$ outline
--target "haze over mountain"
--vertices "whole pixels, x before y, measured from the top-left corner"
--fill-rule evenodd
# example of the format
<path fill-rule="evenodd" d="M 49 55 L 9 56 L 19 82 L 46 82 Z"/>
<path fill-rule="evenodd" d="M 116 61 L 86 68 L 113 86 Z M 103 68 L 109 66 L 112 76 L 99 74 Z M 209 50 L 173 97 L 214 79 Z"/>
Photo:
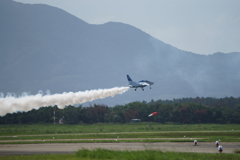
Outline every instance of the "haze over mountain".
<path fill-rule="evenodd" d="M 122 86 L 127 84 L 126 74 L 129 74 L 133 80 L 138 80 L 147 79 L 155 83 L 151 90 L 147 86 L 144 91 L 140 89 L 135 92 L 133 89 L 121 95 L 111 98 L 90 102 L 93 103 L 101 103 L 111 106 L 136 101 L 166 99 L 201 96 L 220 97 L 230 96 L 239 97 L 240 93 L 240 75 L 239 71 L 240 67 L 240 53 L 215 53 L 211 55 L 200 55 L 180 50 L 153 37 L 137 28 L 123 23 L 111 22 L 100 25 L 95 25 L 89 24 L 74 16 L 58 8 L 40 4 L 34 5 L 20 3 L 9 0 L 0 0 L 0 19 L 1 23 L 0 28 L 0 91 L 6 95 L 9 92 L 19 94 L 23 92 L 30 92 L 35 95 L 39 90 L 45 91 L 50 89 L 51 93 L 74 92 L 102 88 L 111 88 L 117 86 Z"/>

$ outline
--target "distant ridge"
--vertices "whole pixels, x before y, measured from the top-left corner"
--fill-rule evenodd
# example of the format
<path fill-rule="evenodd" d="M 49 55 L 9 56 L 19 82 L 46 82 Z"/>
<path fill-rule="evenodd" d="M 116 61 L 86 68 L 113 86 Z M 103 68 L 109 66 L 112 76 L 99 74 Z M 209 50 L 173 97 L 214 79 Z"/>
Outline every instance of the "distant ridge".
<path fill-rule="evenodd" d="M 49 90 L 53 93 L 72 92 L 102 88 L 110 88 L 127 84 L 126 74 L 130 74 L 133 80 L 149 79 L 155 83 L 151 90 L 146 87 L 145 91 L 138 90 L 138 91 L 131 90 L 121 95 L 114 97 L 92 102 L 106 104 L 111 106 L 136 101 L 149 101 L 152 99 L 169 99 L 185 97 L 224 97 L 228 96 L 239 97 L 240 93 L 240 62 L 240 53 L 237 52 L 225 54 L 220 52 L 210 55 L 200 55 L 184 51 L 163 42 L 152 37 L 148 34 L 135 27 L 123 23 L 111 22 L 100 25 L 91 25 L 76 17 L 60 9 L 46 5 L 37 4 L 33 5 L 20 3 L 8 0 L 1 0 L 0 3 L 0 45 L 0 91 L 6 95 L 9 92 L 19 95 L 23 92 L 29 92 L 34 95 L 40 90 L 44 91 Z"/>

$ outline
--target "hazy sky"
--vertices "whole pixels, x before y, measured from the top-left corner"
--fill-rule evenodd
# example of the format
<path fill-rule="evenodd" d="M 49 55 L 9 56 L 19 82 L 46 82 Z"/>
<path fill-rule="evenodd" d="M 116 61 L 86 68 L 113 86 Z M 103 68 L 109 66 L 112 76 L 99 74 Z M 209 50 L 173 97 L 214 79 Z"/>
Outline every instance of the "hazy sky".
<path fill-rule="evenodd" d="M 116 22 L 120 22 L 134 26 L 140 29 L 154 37 L 162 41 L 178 48 L 182 50 L 189 51 L 200 54 L 212 54 L 219 51 L 224 53 L 235 52 L 240 52 L 240 0 L 14 0 L 19 2 L 35 4 L 40 3 L 60 8 L 91 24 L 102 24 L 111 21 Z"/>

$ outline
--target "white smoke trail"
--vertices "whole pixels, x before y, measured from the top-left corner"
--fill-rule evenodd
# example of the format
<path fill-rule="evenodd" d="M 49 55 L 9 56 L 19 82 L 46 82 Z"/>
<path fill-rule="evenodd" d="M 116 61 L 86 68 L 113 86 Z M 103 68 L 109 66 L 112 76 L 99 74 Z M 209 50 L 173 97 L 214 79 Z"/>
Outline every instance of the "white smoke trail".
<path fill-rule="evenodd" d="M 87 90 L 83 92 L 82 91 L 76 92 L 71 92 L 59 94 L 50 95 L 48 94 L 43 96 L 42 93 L 41 93 L 34 95 L 24 95 L 21 97 L 17 97 L 9 96 L 9 95 L 4 98 L 2 94 L 0 97 L 0 116 L 4 116 L 5 114 L 14 112 L 19 111 L 28 111 L 38 107 L 45 106 L 57 105 L 60 108 L 64 108 L 64 106 L 77 104 L 84 103 L 88 101 L 92 101 L 98 99 L 102 99 L 108 97 L 113 97 L 118 94 L 121 94 L 125 92 L 130 88 L 128 87 L 115 87 L 110 89 L 109 89 Z"/>

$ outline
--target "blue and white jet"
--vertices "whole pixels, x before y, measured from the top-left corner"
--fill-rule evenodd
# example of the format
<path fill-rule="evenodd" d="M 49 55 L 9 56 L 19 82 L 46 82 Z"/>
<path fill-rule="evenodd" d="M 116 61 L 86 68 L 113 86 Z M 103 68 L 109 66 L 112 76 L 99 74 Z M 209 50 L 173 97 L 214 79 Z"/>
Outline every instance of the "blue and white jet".
<path fill-rule="evenodd" d="M 154 83 L 147 80 L 142 80 L 137 82 L 133 81 L 132 80 L 128 74 L 127 76 L 128 82 L 129 82 L 128 86 L 131 88 L 135 88 L 135 92 L 137 89 L 138 88 L 142 88 L 142 91 L 144 91 L 144 87 L 149 86 L 150 86 L 150 90 L 151 89 L 151 85 L 155 84 Z"/>

